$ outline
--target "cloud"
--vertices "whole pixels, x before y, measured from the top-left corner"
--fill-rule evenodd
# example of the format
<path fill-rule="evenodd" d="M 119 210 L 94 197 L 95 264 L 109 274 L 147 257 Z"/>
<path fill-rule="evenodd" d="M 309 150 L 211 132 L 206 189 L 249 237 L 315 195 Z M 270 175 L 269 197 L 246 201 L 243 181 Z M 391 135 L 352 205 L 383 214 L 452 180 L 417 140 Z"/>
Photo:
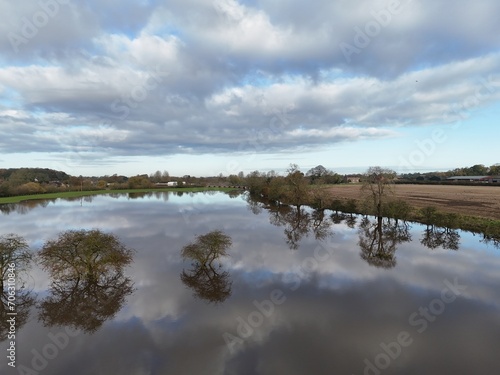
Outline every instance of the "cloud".
<path fill-rule="evenodd" d="M 317 0 L 312 4 L 290 3 L 281 1 L 239 2 L 235 0 L 144 1 L 131 4 L 118 4 L 116 0 L 82 3 L 48 0 L 15 7 L 4 1 L 0 6 L 5 22 L 0 24 L 0 128 L 9 140 L 1 143 L 3 152 L 27 152 L 45 150 L 55 153 L 79 152 L 82 142 L 89 157 L 141 155 L 201 154 L 210 153 L 287 152 L 329 147 L 338 143 L 398 136 L 400 127 L 445 124 L 462 119 L 475 110 L 490 106 L 499 99 L 500 61 L 498 34 L 500 27 L 493 15 L 500 11 L 500 3 L 488 0 L 473 6 L 462 0 L 451 5 L 443 1 L 358 2 Z M 47 14 L 48 22 L 14 52 L 9 35 L 22 33 L 23 20 L 33 21 L 41 11 Z M 355 46 L 356 30 L 365 31 L 379 21 L 379 32 L 348 61 L 339 45 L 344 42 Z M 59 4 L 51 12 L 44 4 Z"/>

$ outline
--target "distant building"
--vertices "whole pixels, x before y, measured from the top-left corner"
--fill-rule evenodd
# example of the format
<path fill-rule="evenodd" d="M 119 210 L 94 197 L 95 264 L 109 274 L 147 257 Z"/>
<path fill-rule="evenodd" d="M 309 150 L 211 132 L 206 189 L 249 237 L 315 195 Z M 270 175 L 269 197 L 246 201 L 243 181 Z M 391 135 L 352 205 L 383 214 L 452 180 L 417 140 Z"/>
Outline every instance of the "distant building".
<path fill-rule="evenodd" d="M 360 177 L 358 176 L 344 176 L 344 182 L 347 183 L 359 183 L 360 181 Z"/>
<path fill-rule="evenodd" d="M 472 182 L 491 183 L 500 183 L 500 177 L 496 176 L 454 176 L 447 178 L 448 181 L 465 182 Z"/>
<path fill-rule="evenodd" d="M 161 182 L 159 182 L 154 185 L 160 187 L 162 186 L 164 186 L 171 187 L 179 185 L 177 181 L 172 181 L 170 182 L 165 182 L 167 183 Z"/>

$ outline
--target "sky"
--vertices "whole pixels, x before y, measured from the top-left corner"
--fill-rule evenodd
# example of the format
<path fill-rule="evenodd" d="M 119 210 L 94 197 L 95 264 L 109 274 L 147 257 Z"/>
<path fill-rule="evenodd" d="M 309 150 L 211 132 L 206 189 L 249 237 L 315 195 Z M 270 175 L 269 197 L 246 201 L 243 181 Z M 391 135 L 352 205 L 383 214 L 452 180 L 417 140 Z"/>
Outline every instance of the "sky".
<path fill-rule="evenodd" d="M 172 175 L 225 175 L 272 170 L 283 172 L 292 162 L 305 171 L 319 164 L 339 173 L 357 173 L 377 165 L 403 172 L 443 170 L 477 164 L 493 165 L 499 161 L 497 120 L 500 116 L 500 2 L 496 0 L 399 0 L 315 0 L 307 1 L 261 0 L 85 0 L 0 1 L 0 168 L 38 167 L 62 170 L 72 175 L 132 175 L 166 170 Z"/>

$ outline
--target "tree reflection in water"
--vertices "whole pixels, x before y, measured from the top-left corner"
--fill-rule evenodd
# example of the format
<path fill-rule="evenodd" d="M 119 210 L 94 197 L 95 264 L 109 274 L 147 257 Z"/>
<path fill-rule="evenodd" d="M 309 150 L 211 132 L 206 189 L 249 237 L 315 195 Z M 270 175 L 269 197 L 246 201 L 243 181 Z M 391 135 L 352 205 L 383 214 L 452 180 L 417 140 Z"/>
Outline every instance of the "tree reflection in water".
<path fill-rule="evenodd" d="M 214 267 L 214 261 L 220 258 L 228 255 L 227 251 L 232 244 L 232 239 L 221 231 L 217 230 L 203 235 L 197 236 L 196 241 L 183 247 L 181 254 L 182 258 L 188 260 L 192 260 L 192 268 L 189 270 L 184 269 L 180 276 L 182 282 L 187 286 L 192 289 L 196 297 L 215 304 L 224 302 L 232 293 L 230 276 L 229 272 L 225 271 L 220 263 Z"/>
<path fill-rule="evenodd" d="M 13 317 L 8 313 L 15 313 L 16 329 L 19 330 L 28 320 L 30 310 L 35 301 L 35 297 L 33 293 L 25 288 L 25 276 L 27 276 L 27 271 L 30 269 L 33 256 L 24 238 L 13 234 L 0 236 L 0 287 L 1 291 L 0 300 L 0 342 L 6 340 L 8 337 L 10 326 L 8 319 Z M 9 291 L 10 265 L 15 263 L 15 298 L 14 302 L 9 303 Z"/>
<path fill-rule="evenodd" d="M 361 257 L 371 265 L 384 268 L 391 268 L 395 267 L 396 263 L 395 253 L 397 249 L 398 244 L 411 241 L 411 235 L 409 232 L 409 225 L 405 222 L 390 219 L 379 216 L 373 221 L 366 217 L 361 220 L 359 227 L 359 239 L 358 244 L 361 249 Z"/>
<path fill-rule="evenodd" d="M 455 230 L 449 228 L 445 228 L 437 227 L 433 225 L 427 225 L 427 226 L 420 241 L 420 243 L 430 249 L 435 249 L 441 247 L 444 249 L 457 250 L 459 249 L 460 241 L 460 234 Z"/>
<path fill-rule="evenodd" d="M 284 227 L 285 240 L 288 246 L 292 250 L 297 250 L 303 238 L 313 234 L 316 240 L 324 240 L 329 236 L 333 235 L 331 228 L 331 223 L 325 215 L 324 209 L 316 209 L 311 212 L 302 207 L 283 205 L 270 205 L 265 208 L 269 210 L 269 219 L 271 224 Z"/>
<path fill-rule="evenodd" d="M 494 247 L 498 249 L 500 249 L 500 236 L 495 235 L 483 234 L 482 235 L 483 238 L 479 241 L 489 245 L 490 244 Z"/>
<path fill-rule="evenodd" d="M 113 317 L 122 307 L 127 296 L 133 292 L 133 285 L 130 279 L 124 276 L 123 271 L 125 267 L 131 263 L 133 251 L 124 247 L 114 235 L 103 233 L 98 230 L 82 231 L 70 231 L 62 233 L 57 240 L 47 242 L 40 253 L 41 264 L 53 277 L 49 295 L 39 304 L 39 319 L 47 326 L 59 325 L 68 326 L 88 332 L 94 332 L 107 320 Z"/>

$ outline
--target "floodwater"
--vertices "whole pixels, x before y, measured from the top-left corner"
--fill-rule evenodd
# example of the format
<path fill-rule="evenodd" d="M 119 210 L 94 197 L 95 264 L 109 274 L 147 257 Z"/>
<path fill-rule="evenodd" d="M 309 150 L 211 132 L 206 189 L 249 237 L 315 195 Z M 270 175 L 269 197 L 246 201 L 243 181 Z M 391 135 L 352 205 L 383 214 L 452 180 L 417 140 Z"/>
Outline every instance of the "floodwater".
<path fill-rule="evenodd" d="M 101 196 L 70 201 L 60 200 L 3 206 L 0 215 L 0 234 L 15 233 L 24 237 L 35 252 L 64 230 L 96 229 L 115 234 L 126 247 L 135 249 L 134 260 L 125 270 L 123 279 L 90 295 L 73 290 L 54 296 L 50 275 L 34 263 L 28 275 L 19 275 L 18 288 L 25 286 L 18 296 L 20 314 L 15 334 L 15 368 L 9 366 L 6 354 L 11 344 L 8 339 L 1 342 L 0 374 L 94 375 L 135 374 L 181 375 L 322 374 L 496 374 L 500 366 L 498 347 L 500 340 L 500 249 L 480 236 L 468 233 L 380 219 L 293 207 L 274 207 L 258 202 L 249 203 L 246 197 L 220 193 L 158 194 Z M 182 249 L 200 236 L 219 230 L 233 240 L 226 257 L 221 257 L 207 268 L 180 256 Z M 2 321 L 2 340 L 8 326 Z"/>

